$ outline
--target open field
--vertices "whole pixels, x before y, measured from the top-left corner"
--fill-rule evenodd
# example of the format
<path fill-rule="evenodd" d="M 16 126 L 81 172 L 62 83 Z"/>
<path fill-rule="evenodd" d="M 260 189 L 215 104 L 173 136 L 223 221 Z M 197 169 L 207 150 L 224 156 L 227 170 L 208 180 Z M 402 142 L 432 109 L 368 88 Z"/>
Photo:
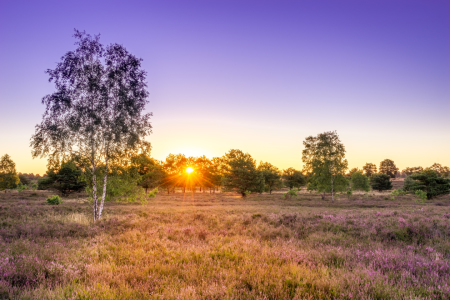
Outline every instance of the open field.
<path fill-rule="evenodd" d="M 351 200 L 341 195 L 334 204 L 328 199 L 323 202 L 317 194 L 301 193 L 299 197 L 286 200 L 280 193 L 256 195 L 243 199 L 234 194 L 159 194 L 145 205 L 120 203 L 107 203 L 103 221 L 92 224 L 91 207 L 83 195 L 72 196 L 59 206 L 45 204 L 46 191 L 0 194 L 0 299 L 313 299 L 450 299 L 450 200 L 448 196 L 430 201 L 423 205 L 415 202 L 413 196 L 405 196 L 392 200 L 385 200 L 387 194 L 354 195 Z"/>

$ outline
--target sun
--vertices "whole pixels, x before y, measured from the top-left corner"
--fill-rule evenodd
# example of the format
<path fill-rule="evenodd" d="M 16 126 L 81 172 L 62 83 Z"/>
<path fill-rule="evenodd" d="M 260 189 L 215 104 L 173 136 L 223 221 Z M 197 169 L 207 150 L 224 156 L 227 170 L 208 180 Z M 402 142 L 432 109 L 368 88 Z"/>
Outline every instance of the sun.
<path fill-rule="evenodd" d="M 186 170 L 187 173 L 189 174 L 193 172 L 195 170 L 191 167 L 188 167 Z"/>

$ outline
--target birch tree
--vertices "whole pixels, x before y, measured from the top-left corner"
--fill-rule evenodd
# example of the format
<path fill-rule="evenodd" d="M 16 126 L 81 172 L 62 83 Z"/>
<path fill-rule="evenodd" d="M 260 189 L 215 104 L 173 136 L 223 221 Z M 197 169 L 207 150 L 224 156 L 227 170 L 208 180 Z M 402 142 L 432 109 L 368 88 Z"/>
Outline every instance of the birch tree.
<path fill-rule="evenodd" d="M 307 137 L 303 143 L 305 148 L 302 153 L 302 158 L 304 165 L 304 170 L 311 175 L 309 189 L 315 189 L 322 193 L 322 198 L 324 198 L 324 192 L 330 192 L 332 196 L 332 202 L 334 202 L 334 195 L 336 191 L 340 191 L 348 187 L 348 183 L 345 177 L 345 172 L 348 167 L 348 163 L 345 157 L 345 146 L 342 144 L 336 131 L 331 132 L 326 132 L 319 134 L 315 137 L 311 136 Z"/>
<path fill-rule="evenodd" d="M 92 183 L 93 213 L 94 220 L 100 220 L 105 200 L 109 168 L 112 162 L 118 162 L 140 151 L 149 152 L 150 144 L 143 139 L 151 132 L 150 113 L 144 113 L 145 106 L 148 102 L 148 94 L 146 82 L 146 73 L 141 67 L 141 60 L 129 53 L 122 45 L 114 44 L 104 47 L 100 42 L 98 35 L 93 37 L 86 33 L 75 30 L 76 49 L 65 54 L 55 68 L 45 71 L 49 76 L 49 81 L 55 84 L 56 91 L 44 97 L 41 101 L 46 107 L 42 122 L 36 126 L 35 134 L 31 137 L 32 156 L 37 157 L 48 156 L 52 159 L 59 159 L 64 162 L 73 157 L 78 157 L 84 164 Z M 99 168 L 103 168 L 103 180 L 102 191 L 98 191 L 97 178 Z"/>

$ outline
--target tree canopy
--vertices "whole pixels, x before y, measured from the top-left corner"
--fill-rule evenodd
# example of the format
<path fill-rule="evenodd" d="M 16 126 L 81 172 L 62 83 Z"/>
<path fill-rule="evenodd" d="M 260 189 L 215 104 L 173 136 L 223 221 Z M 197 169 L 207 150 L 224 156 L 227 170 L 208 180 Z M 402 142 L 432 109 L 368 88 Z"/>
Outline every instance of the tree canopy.
<path fill-rule="evenodd" d="M 281 174 L 279 169 L 271 164 L 267 162 L 262 162 L 262 160 L 258 166 L 258 170 L 263 173 L 261 174 L 263 175 L 266 188 L 267 191 L 271 194 L 272 191 L 281 188 L 282 183 L 281 178 Z"/>
<path fill-rule="evenodd" d="M 283 178 L 285 185 L 292 189 L 295 187 L 299 188 L 302 186 L 306 185 L 307 182 L 306 177 L 302 172 L 293 168 L 290 168 L 283 170 L 282 178 Z"/>
<path fill-rule="evenodd" d="M 12 189 L 16 187 L 20 180 L 17 174 L 15 164 L 11 158 L 7 153 L 0 158 L 0 190 Z"/>
<path fill-rule="evenodd" d="M 373 189 L 373 190 L 377 190 L 381 192 L 381 191 L 385 190 L 389 190 L 393 188 L 393 186 L 391 180 L 390 181 L 391 177 L 389 175 L 381 173 L 382 174 L 376 174 L 372 175 L 370 179 L 370 183 Z"/>
<path fill-rule="evenodd" d="M 313 136 L 307 137 L 303 143 L 305 148 L 302 154 L 302 159 L 305 166 L 305 170 L 311 175 L 309 188 L 318 190 L 320 192 L 330 192 L 332 196 L 332 200 L 334 203 L 334 193 L 337 191 L 344 190 L 349 185 L 345 177 L 345 172 L 348 167 L 348 163 L 345 157 L 345 148 L 340 140 L 336 131 L 332 132 L 326 132 Z"/>
<path fill-rule="evenodd" d="M 114 44 L 104 47 L 100 42 L 100 37 L 87 34 L 76 30 L 75 35 L 77 49 L 66 53 L 54 69 L 46 70 L 50 81 L 55 83 L 56 92 L 43 97 L 42 102 L 46 107 L 42 122 L 36 126 L 36 130 L 31 140 L 31 144 L 33 157 L 49 156 L 63 160 L 67 160 L 75 156 L 79 157 L 86 165 L 84 170 L 89 171 L 92 182 L 92 189 L 94 220 L 100 219 L 102 213 L 106 192 L 109 163 L 119 161 L 138 151 L 149 152 L 150 144 L 143 139 L 151 133 L 150 114 L 144 114 L 145 105 L 149 102 L 146 81 L 146 72 L 141 69 L 141 60 L 129 53 L 122 45 Z M 96 171 L 101 165 L 104 169 L 102 199 L 98 200 Z"/>
<path fill-rule="evenodd" d="M 377 168 L 375 164 L 371 163 L 366 163 L 363 167 L 364 174 L 368 177 L 371 177 L 372 175 L 377 173 Z"/>
<path fill-rule="evenodd" d="M 398 169 L 393 161 L 389 159 L 385 159 L 380 163 L 379 172 L 379 173 L 388 175 L 391 178 L 395 178 L 397 173 L 399 169 Z"/>
<path fill-rule="evenodd" d="M 256 169 L 256 163 L 250 154 L 242 152 L 241 150 L 232 149 L 222 157 L 223 163 L 223 173 L 224 173 L 222 181 L 223 185 L 226 190 L 232 190 L 238 192 L 244 197 L 247 195 L 247 192 L 261 192 L 264 188 L 264 175 Z"/>

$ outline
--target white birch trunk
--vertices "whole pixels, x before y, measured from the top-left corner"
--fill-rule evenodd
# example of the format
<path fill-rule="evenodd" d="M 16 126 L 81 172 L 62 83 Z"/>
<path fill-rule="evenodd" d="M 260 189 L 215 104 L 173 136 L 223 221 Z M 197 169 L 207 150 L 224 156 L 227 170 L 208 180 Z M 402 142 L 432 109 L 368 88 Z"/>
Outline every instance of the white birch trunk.
<path fill-rule="evenodd" d="M 104 203 L 106 196 L 107 179 L 108 169 L 108 158 L 106 158 L 105 161 L 105 169 L 103 185 L 102 197 L 99 210 L 98 219 L 100 219 L 104 205 Z"/>
<path fill-rule="evenodd" d="M 98 218 L 98 204 L 97 191 L 97 187 L 95 171 L 96 171 L 95 161 L 93 161 L 92 164 L 92 171 L 93 189 L 93 198 L 94 202 L 93 206 L 94 216 L 94 223 Z"/>

